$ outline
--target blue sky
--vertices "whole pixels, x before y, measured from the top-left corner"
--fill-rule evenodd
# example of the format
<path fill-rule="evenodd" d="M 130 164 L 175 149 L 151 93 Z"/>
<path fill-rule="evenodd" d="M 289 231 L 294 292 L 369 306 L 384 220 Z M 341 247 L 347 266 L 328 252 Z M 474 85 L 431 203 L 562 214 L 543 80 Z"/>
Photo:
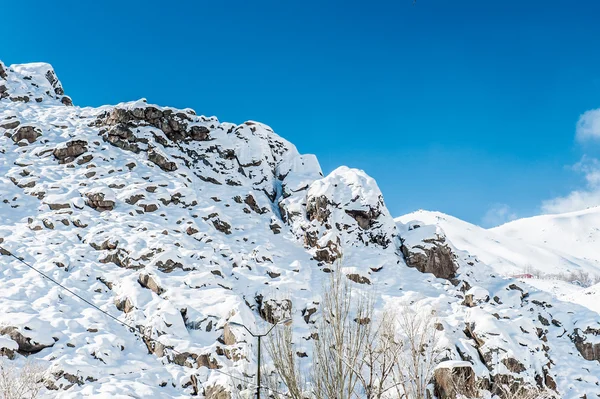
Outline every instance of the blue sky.
<path fill-rule="evenodd" d="M 600 136 L 600 116 L 591 115 L 591 135 L 576 139 L 576 124 L 582 113 L 600 107 L 600 54 L 595 46 L 600 33 L 600 1 L 449 1 L 433 0 L 353 1 L 273 1 L 173 2 L 133 1 L 74 2 L 25 1 L 2 4 L 0 59 L 8 64 L 41 61 L 52 63 L 67 92 L 77 105 L 102 105 L 146 97 L 150 103 L 193 108 L 199 113 L 218 116 L 220 120 L 239 123 L 250 119 L 265 122 L 305 153 L 316 153 L 326 174 L 341 164 L 363 169 L 377 180 L 392 214 L 399 215 L 421 208 L 445 212 L 475 223 L 490 225 L 514 217 L 600 204 L 600 180 L 592 180 L 598 168 L 596 139 Z M 575 192 L 584 195 L 579 206 L 569 199 Z"/>

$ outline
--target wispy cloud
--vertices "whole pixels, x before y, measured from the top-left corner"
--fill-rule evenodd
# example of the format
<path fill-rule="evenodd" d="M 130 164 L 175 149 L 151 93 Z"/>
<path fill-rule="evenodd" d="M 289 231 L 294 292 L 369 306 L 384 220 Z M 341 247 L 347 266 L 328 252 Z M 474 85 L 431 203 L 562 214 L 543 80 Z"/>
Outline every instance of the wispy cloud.
<path fill-rule="evenodd" d="M 481 221 L 482 227 L 495 227 L 513 220 L 517 219 L 517 214 L 511 210 L 511 208 L 506 204 L 495 204 L 487 210 Z"/>
<path fill-rule="evenodd" d="M 543 201 L 541 207 L 542 213 L 561 213 L 581 210 L 596 206 L 600 206 L 600 161 L 596 158 L 584 155 L 579 162 L 570 167 L 575 172 L 581 174 L 585 178 L 585 182 L 582 187 L 572 191 L 567 195 Z M 600 108 L 586 111 L 579 118 L 576 124 L 575 138 L 584 148 L 595 141 L 600 141 Z"/>
<path fill-rule="evenodd" d="M 581 142 L 596 139 L 600 139 L 600 108 L 598 109 L 589 110 L 585 112 L 580 116 L 576 126 L 576 136 L 577 140 Z"/>
<path fill-rule="evenodd" d="M 581 161 L 571 167 L 576 172 L 583 174 L 585 178 L 585 185 L 582 189 L 575 190 L 565 196 L 543 201 L 541 210 L 545 213 L 561 213 L 581 210 L 600 205 L 600 160 L 583 155 Z"/>

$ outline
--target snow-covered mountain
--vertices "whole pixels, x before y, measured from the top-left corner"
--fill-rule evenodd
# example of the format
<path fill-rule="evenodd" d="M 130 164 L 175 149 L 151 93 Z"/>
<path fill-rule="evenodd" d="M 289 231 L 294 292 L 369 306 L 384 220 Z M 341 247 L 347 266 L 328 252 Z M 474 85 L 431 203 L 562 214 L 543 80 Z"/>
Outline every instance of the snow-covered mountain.
<path fill-rule="evenodd" d="M 553 250 L 562 252 L 576 259 L 578 264 L 588 263 L 595 265 L 600 275 L 600 207 L 594 207 L 585 210 L 555 215 L 545 215 L 516 220 L 490 230 L 491 231 L 538 246 L 548 247 Z"/>
<path fill-rule="evenodd" d="M 485 229 L 440 212 L 419 211 L 396 218 L 397 222 L 406 223 L 416 220 L 441 227 L 458 248 L 469 252 L 502 274 L 507 275 L 539 272 L 545 274 L 576 272 L 580 271 L 600 276 L 600 252 L 596 243 L 596 236 L 600 237 L 599 228 L 594 226 L 600 226 L 600 209 L 596 208 L 591 210 L 569 214 L 541 216 L 519 220 L 491 229 Z"/>
<path fill-rule="evenodd" d="M 414 220 L 438 226 L 445 232 L 452 243 L 459 249 L 466 251 L 494 269 L 498 273 L 504 276 L 521 278 L 526 283 L 548 292 L 560 299 L 575 302 L 598 312 L 596 301 L 591 296 L 594 290 L 587 290 L 583 283 L 592 283 L 600 278 L 600 250 L 596 242 L 596 237 L 600 238 L 597 226 L 600 226 L 600 208 L 592 208 L 587 210 L 556 215 L 545 215 L 517 220 L 491 229 L 485 229 L 440 212 L 419 211 L 394 219 L 400 223 L 408 223 Z M 600 295 L 595 298 L 600 301 Z"/>
<path fill-rule="evenodd" d="M 295 147 L 263 124 L 252 121 L 237 125 L 198 115 L 192 110 L 150 105 L 143 100 L 96 108 L 74 106 L 48 64 L 0 65 L 0 246 L 133 328 L 132 332 L 3 252 L 0 263 L 0 354 L 20 365 L 26 356 L 46 366 L 51 377 L 43 394 L 48 397 L 186 397 L 192 394 L 212 398 L 228 398 L 235 384 L 251 388 L 256 368 L 255 340 L 234 321 L 257 331 L 291 316 L 301 367 L 308 368 L 313 360 L 311 350 L 323 284 L 337 260 L 357 291 L 374 292 L 378 310 L 407 304 L 416 309 L 435 310 L 446 360 L 467 361 L 492 392 L 497 384 L 509 382 L 549 387 L 565 398 L 600 395 L 600 321 L 597 313 L 505 276 L 529 266 L 551 272 L 568 268 L 596 271 L 596 258 L 526 241 L 511 233 L 484 230 L 444 215 L 421 212 L 393 220 L 375 181 L 362 171 L 341 167 L 324 177 L 315 156 L 299 154 Z"/>

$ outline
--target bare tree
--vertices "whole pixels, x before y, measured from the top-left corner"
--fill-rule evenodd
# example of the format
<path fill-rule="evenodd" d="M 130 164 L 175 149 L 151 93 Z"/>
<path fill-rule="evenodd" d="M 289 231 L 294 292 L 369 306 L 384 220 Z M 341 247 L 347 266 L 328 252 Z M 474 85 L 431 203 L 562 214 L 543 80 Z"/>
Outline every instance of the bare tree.
<path fill-rule="evenodd" d="M 407 306 L 402 306 L 399 310 L 385 311 L 375 317 L 372 295 L 353 291 L 352 284 L 338 265 L 324 288 L 320 306 L 321 314 L 313 339 L 313 361 L 310 375 L 306 379 L 301 373 L 293 341 L 292 329 L 288 327 L 274 332 L 266 347 L 279 380 L 270 382 L 272 391 L 278 390 L 277 383 L 284 384 L 288 397 L 295 399 L 352 399 L 356 398 L 381 399 L 392 396 L 409 399 L 420 399 L 426 396 L 426 391 L 441 353 L 438 343 L 439 339 L 434 323 L 435 317 L 431 312 L 416 311 Z"/>
<path fill-rule="evenodd" d="M 357 373 L 361 382 L 365 397 L 368 399 L 381 399 L 389 391 L 393 390 L 395 387 L 392 381 L 400 365 L 398 361 L 402 355 L 403 345 L 397 334 L 396 324 L 397 316 L 394 312 L 386 311 L 380 318 L 377 324 L 371 323 L 372 327 L 369 331 L 368 338 L 364 351 L 364 370 Z"/>
<path fill-rule="evenodd" d="M 296 355 L 293 340 L 293 330 L 291 326 L 286 326 L 279 329 L 275 329 L 267 343 L 267 352 L 272 360 L 275 373 L 278 378 L 274 378 L 266 369 L 264 373 L 266 390 L 276 398 L 281 397 L 278 392 L 280 388 L 279 380 L 284 384 L 287 389 L 287 397 L 294 399 L 304 399 L 310 397 L 308 393 L 306 379 L 301 376 L 298 358 Z"/>
<path fill-rule="evenodd" d="M 43 386 L 45 370 L 39 364 L 28 362 L 18 368 L 15 363 L 0 358 L 0 399 L 33 399 L 37 397 Z"/>
<path fill-rule="evenodd" d="M 359 398 L 359 391 L 360 375 L 365 363 L 364 352 L 371 332 L 372 312 L 373 308 L 372 301 L 359 293 L 353 297 L 352 286 L 338 264 L 335 271 L 330 274 L 329 284 L 323 291 L 321 306 L 321 317 L 318 323 L 318 338 L 314 340 L 312 376 L 312 386 L 315 399 Z"/>
<path fill-rule="evenodd" d="M 399 398 L 418 399 L 427 397 L 427 389 L 433 377 L 435 367 L 441 357 L 442 349 L 439 345 L 439 333 L 435 324 L 435 311 L 427 312 L 420 309 L 415 311 L 406 305 L 399 311 L 397 325 L 402 342 L 402 350 L 397 362 L 397 366 L 394 370 L 393 380 Z"/>

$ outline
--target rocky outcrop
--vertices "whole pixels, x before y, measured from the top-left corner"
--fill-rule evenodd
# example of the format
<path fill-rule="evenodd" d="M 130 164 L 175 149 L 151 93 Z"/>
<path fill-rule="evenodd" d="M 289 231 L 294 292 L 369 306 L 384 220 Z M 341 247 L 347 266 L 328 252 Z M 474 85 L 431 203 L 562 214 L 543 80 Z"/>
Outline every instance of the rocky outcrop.
<path fill-rule="evenodd" d="M 139 277 L 138 281 L 142 287 L 149 289 L 158 295 L 161 295 L 164 291 L 164 289 L 157 283 L 156 278 L 148 274 L 144 273 L 142 273 Z"/>
<path fill-rule="evenodd" d="M 168 172 L 177 170 L 177 164 L 169 159 L 166 155 L 162 154 L 158 151 L 154 150 L 150 150 L 148 153 L 148 159 L 152 162 L 158 166 L 163 170 Z"/>
<path fill-rule="evenodd" d="M 5 118 L 5 120 L 1 121 L 0 122 L 0 128 L 3 128 L 8 130 L 13 129 L 19 126 L 20 125 L 20 121 L 14 116 L 10 116 Z"/>
<path fill-rule="evenodd" d="M 7 326 L 9 327 L 0 327 L 0 336 L 4 335 L 9 337 L 18 344 L 18 349 L 19 353 L 26 355 L 33 354 L 38 352 L 46 348 L 54 346 L 51 344 L 45 344 L 37 342 L 33 339 L 24 335 L 17 327 Z"/>
<path fill-rule="evenodd" d="M 173 142 L 189 140 L 198 141 L 207 141 L 210 137 L 210 130 L 205 126 L 195 124 L 195 113 L 190 110 L 183 112 L 167 109 L 160 109 L 150 106 L 142 106 L 141 103 L 139 107 L 125 108 L 121 108 L 117 107 L 110 111 L 100 116 L 96 123 L 97 125 L 112 127 L 102 133 L 106 134 L 107 141 L 119 146 L 127 146 L 122 141 L 131 142 L 132 136 L 131 129 L 136 127 L 145 126 L 150 126 L 160 130 Z"/>
<path fill-rule="evenodd" d="M 7 99 L 7 101 L 28 103 L 33 102 L 37 103 L 50 102 L 57 104 L 72 104 L 70 98 L 64 95 L 64 90 L 53 69 L 49 64 L 43 63 L 17 64 L 7 67 L 0 62 L 0 100 Z"/>
<path fill-rule="evenodd" d="M 34 142 L 40 137 L 42 136 L 41 129 L 33 126 L 20 126 L 17 130 L 10 138 L 16 143 L 18 143 L 25 139 L 30 145 Z"/>
<path fill-rule="evenodd" d="M 265 299 L 260 295 L 255 298 L 259 306 L 258 308 L 259 312 L 262 319 L 272 324 L 273 324 L 291 317 L 292 311 L 292 304 L 291 300 L 287 299 L 280 300 L 276 299 Z"/>
<path fill-rule="evenodd" d="M 69 163 L 73 161 L 78 157 L 86 152 L 87 152 L 87 142 L 82 140 L 74 140 L 66 143 L 62 146 L 56 148 L 53 152 L 54 157 L 58 160 L 60 164 L 64 164 Z"/>
<path fill-rule="evenodd" d="M 597 339 L 593 342 L 589 339 L 588 335 L 594 337 L 600 337 L 600 329 L 595 329 L 588 327 L 584 332 L 580 329 L 576 329 L 570 336 L 577 349 L 584 359 L 591 361 L 600 361 L 600 343 Z"/>
<path fill-rule="evenodd" d="M 318 261 L 331 264 L 343 257 L 348 260 L 353 247 L 363 246 L 373 250 L 389 252 L 390 260 L 396 257 L 395 253 L 396 229 L 392 218 L 384 203 L 383 198 L 374 180 L 360 170 L 340 167 L 324 178 L 315 181 L 304 190 L 293 192 L 279 203 L 279 207 L 285 221 L 292 225 L 297 235 L 303 239 L 305 246 L 312 249 L 313 257 Z M 364 264 L 367 268 L 360 279 L 360 283 L 367 283 L 368 270 L 379 270 L 385 262 L 384 258 L 379 258 L 376 264 Z M 364 263 L 357 258 L 351 265 Z M 306 192 L 304 201 L 300 196 L 302 192 Z M 304 207 L 298 207 L 298 203 L 304 203 Z"/>
<path fill-rule="evenodd" d="M 455 256 L 451 248 L 447 245 L 445 235 L 439 231 L 436 231 L 435 226 L 425 226 L 415 225 L 408 231 L 420 229 L 416 234 L 410 234 L 402 236 L 402 241 L 401 250 L 404 256 L 406 263 L 409 267 L 413 267 L 423 273 L 431 273 L 439 278 L 448 279 L 454 278 L 458 269 L 458 266 L 455 261 Z"/>
<path fill-rule="evenodd" d="M 100 212 L 113 210 L 116 204 L 114 200 L 106 198 L 106 194 L 101 192 L 97 192 L 95 193 L 87 193 L 86 196 L 87 197 L 86 204 L 92 208 Z"/>

